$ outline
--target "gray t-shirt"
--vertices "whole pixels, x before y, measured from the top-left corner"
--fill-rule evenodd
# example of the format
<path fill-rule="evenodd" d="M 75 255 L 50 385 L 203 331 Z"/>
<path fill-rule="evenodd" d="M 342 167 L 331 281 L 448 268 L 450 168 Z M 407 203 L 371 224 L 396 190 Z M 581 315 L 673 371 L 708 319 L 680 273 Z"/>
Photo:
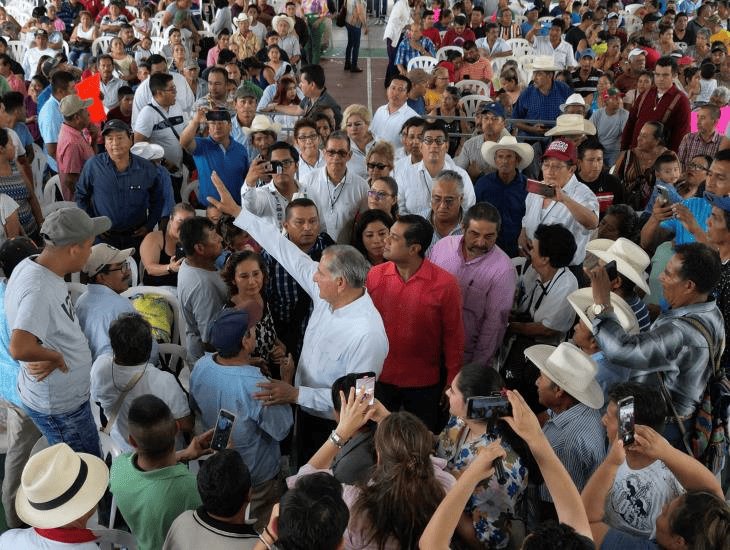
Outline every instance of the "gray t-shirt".
<path fill-rule="evenodd" d="M 182 264 L 178 276 L 177 294 L 186 324 L 186 331 L 188 358 L 191 363 L 197 361 L 204 353 L 203 341 L 207 341 L 209 331 L 217 315 L 225 304 L 228 291 L 218 271 L 211 271 L 190 266 L 185 259 Z"/>
<path fill-rule="evenodd" d="M 606 164 L 609 166 L 613 165 L 619 152 L 621 136 L 629 114 L 627 110 L 621 108 L 613 115 L 608 115 L 604 109 L 599 109 L 593 113 L 590 120 L 596 127 L 598 139 L 605 149 Z"/>
<path fill-rule="evenodd" d="M 8 283 L 5 298 L 5 308 L 10 330 L 20 329 L 33 334 L 40 340 L 42 346 L 62 353 L 68 370 L 67 374 L 55 369 L 47 378 L 39 382 L 27 373 L 26 368 L 21 368 L 18 378 L 18 389 L 23 403 L 33 410 L 46 414 L 61 414 L 76 410 L 89 400 L 90 390 L 91 353 L 85 336 L 81 329 L 65 280 L 36 262 L 35 256 L 24 260 L 16 267 Z"/>

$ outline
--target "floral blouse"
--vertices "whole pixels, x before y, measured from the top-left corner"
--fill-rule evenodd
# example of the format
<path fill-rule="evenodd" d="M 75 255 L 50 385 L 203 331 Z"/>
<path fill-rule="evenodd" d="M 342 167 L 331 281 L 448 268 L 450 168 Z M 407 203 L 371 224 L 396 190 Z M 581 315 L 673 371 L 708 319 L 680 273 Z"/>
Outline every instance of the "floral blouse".
<path fill-rule="evenodd" d="M 502 445 L 507 454 L 503 462 L 508 481 L 502 486 L 494 476 L 481 482 L 477 487 L 467 503 L 465 512 L 471 516 L 478 540 L 490 548 L 507 548 L 510 542 L 512 518 L 516 517 L 517 505 L 527 488 L 528 474 L 527 469 L 520 458 L 503 439 Z M 446 470 L 458 478 L 476 456 L 480 448 L 486 447 L 494 439 L 484 433 L 480 439 L 467 442 L 468 429 L 464 421 L 453 415 L 439 436 L 436 456 L 447 460 Z"/>

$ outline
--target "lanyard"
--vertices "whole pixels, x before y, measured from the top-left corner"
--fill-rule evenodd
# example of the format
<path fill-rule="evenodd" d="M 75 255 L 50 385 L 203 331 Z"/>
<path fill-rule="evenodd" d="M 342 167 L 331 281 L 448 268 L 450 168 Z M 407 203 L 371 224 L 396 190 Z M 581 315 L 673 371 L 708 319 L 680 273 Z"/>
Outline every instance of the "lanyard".
<path fill-rule="evenodd" d="M 538 310 L 543 300 L 554 286 L 557 281 L 565 272 L 565 268 L 561 268 L 560 273 L 553 277 L 546 287 L 539 279 L 536 279 L 536 283 L 532 290 L 526 312 L 535 315 L 530 311 L 534 312 Z M 534 310 L 531 309 L 536 290 L 537 290 L 538 286 L 541 288 L 541 293 L 535 304 Z"/>
<path fill-rule="evenodd" d="M 277 221 L 279 226 L 281 227 L 283 222 L 284 208 L 281 203 L 278 192 L 275 190 L 271 190 L 271 194 L 274 199 L 276 203 L 275 209 Z"/>
<path fill-rule="evenodd" d="M 426 177 L 424 173 L 425 167 L 423 170 L 419 172 L 420 177 L 422 182 L 425 187 L 428 196 L 430 199 L 431 193 L 431 189 L 427 181 Z"/>
<path fill-rule="evenodd" d="M 326 182 L 327 186 L 327 190 L 330 203 L 330 209 L 331 213 L 334 213 L 334 208 L 342 193 L 346 180 L 347 175 L 346 173 L 341 182 L 337 185 L 330 180 L 329 176 L 325 169 Z M 330 192 L 330 182 L 335 188 L 334 193 Z"/>

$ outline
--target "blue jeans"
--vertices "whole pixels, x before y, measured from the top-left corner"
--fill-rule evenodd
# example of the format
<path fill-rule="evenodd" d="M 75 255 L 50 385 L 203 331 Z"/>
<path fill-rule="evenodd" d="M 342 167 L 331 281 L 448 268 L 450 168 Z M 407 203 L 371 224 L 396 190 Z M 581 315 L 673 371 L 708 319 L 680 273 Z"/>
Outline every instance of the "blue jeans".
<path fill-rule="evenodd" d="M 361 28 L 346 24 L 347 34 L 347 42 L 345 54 L 345 63 L 348 64 L 353 68 L 357 66 L 361 37 Z"/>
<path fill-rule="evenodd" d="M 91 411 L 90 404 L 87 400 L 84 405 L 72 412 L 61 414 L 45 414 L 31 409 L 24 405 L 24 409 L 42 434 L 48 441 L 49 445 L 65 442 L 75 451 L 92 454 L 101 458 L 101 446 L 98 434 L 98 430 Z"/>

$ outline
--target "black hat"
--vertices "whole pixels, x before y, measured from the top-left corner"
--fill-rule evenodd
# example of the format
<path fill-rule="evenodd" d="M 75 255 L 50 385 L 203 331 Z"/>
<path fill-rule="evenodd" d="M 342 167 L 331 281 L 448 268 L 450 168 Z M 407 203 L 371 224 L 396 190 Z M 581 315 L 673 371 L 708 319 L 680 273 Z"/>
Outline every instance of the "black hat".
<path fill-rule="evenodd" d="M 207 121 L 226 121 L 230 122 L 232 117 L 232 113 L 228 110 L 224 109 L 217 109 L 215 110 L 210 110 L 206 111 L 205 115 Z"/>
<path fill-rule="evenodd" d="M 104 126 L 102 133 L 104 135 L 114 131 L 122 131 L 126 133 L 131 136 L 132 134 L 132 130 L 129 125 L 122 121 L 118 119 L 112 119 L 107 122 Z"/>

